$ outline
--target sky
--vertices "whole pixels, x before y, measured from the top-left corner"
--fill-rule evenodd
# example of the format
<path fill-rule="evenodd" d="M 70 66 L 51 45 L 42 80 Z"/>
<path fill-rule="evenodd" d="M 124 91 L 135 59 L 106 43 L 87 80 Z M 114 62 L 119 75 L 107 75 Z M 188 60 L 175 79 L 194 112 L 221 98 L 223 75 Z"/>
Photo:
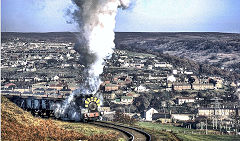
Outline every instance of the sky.
<path fill-rule="evenodd" d="M 119 9 L 116 18 L 116 26 L 115 31 L 120 32 L 221 32 L 240 33 L 240 0 L 135 0 L 135 3 L 130 6 L 130 8 L 125 10 Z M 66 13 L 68 9 L 73 7 L 71 0 L 1 0 L 1 31 L 22 32 L 51 32 L 68 31 L 73 32 L 78 30 L 76 24 L 72 23 L 70 18 Z"/>

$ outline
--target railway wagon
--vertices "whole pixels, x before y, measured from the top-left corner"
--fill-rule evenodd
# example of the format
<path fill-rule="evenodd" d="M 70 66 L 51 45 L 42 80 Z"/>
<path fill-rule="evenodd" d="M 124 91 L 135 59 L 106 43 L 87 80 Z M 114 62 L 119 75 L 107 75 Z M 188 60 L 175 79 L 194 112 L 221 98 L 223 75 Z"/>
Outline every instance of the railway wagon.
<path fill-rule="evenodd" d="M 29 97 L 23 96 L 25 97 L 17 96 L 10 96 L 9 99 L 25 110 L 30 111 L 34 116 L 49 117 L 54 117 L 60 119 L 67 120 L 84 121 L 93 121 L 99 119 L 101 115 L 99 111 L 100 101 L 101 100 L 96 97 L 95 97 L 91 94 L 82 94 L 74 96 L 73 100 L 69 103 L 70 106 L 65 110 L 66 112 L 59 114 L 59 106 L 63 105 L 66 99 L 60 98 L 41 97 L 37 97 L 27 96 Z"/>

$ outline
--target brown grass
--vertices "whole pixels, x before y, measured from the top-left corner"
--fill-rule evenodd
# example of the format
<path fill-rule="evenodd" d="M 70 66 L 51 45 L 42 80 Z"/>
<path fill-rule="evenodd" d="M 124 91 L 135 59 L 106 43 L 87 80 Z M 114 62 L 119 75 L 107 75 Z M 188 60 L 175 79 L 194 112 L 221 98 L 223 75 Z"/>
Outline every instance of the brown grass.
<path fill-rule="evenodd" d="M 80 140 L 99 141 L 104 140 L 116 140 L 117 134 L 112 134 L 114 133 L 110 132 L 107 134 L 96 134 L 89 136 L 85 135 L 84 133 L 78 132 L 73 129 L 74 130 L 67 130 L 56 124 L 56 123 L 58 123 L 53 120 L 47 119 L 43 119 L 34 117 L 29 113 L 16 106 L 14 103 L 10 102 L 7 98 L 3 97 L 2 96 L 1 105 L 2 110 L 1 117 L 1 136 L 2 140 L 11 140 L 9 141 L 18 140 L 34 140 L 38 141 L 39 140 L 43 141 L 48 140 L 57 140 L 61 141 Z"/>

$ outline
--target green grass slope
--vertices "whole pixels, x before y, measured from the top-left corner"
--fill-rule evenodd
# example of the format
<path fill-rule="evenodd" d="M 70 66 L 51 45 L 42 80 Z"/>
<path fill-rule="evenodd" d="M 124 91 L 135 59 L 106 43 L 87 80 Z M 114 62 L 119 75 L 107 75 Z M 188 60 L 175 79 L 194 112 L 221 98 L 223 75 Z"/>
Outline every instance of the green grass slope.
<path fill-rule="evenodd" d="M 111 141 L 113 140 L 117 140 L 118 136 L 118 133 L 112 130 L 109 130 L 93 126 L 88 124 L 78 123 L 71 123 L 53 120 L 51 119 L 44 119 L 33 117 L 30 113 L 23 110 L 10 101 L 6 98 L 2 96 L 1 99 L 1 139 L 4 140 L 14 141 L 15 140 L 32 140 L 36 141 L 41 140 L 60 140 L 64 141 L 77 140 L 85 140 L 94 141 L 107 140 Z"/>

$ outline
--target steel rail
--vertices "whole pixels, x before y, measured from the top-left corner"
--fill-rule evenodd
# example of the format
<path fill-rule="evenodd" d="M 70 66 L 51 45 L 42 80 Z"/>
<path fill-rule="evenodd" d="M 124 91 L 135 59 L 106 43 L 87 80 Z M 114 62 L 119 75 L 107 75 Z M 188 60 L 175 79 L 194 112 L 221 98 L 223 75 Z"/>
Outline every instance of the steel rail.
<path fill-rule="evenodd" d="M 109 126 L 111 124 L 108 125 L 107 123 L 99 122 L 89 122 L 89 124 L 91 124 L 103 127 L 107 128 L 111 128 L 112 129 L 117 130 L 123 133 L 129 138 L 128 141 L 134 141 L 135 137 L 134 139 L 134 135 L 129 132 L 126 131 L 117 127 L 115 126 L 117 125 Z M 98 124 L 99 123 L 101 124 Z M 116 127 L 113 127 L 114 126 Z"/>
<path fill-rule="evenodd" d="M 96 121 L 96 123 L 106 124 L 104 125 L 107 127 L 112 127 L 110 126 L 106 126 L 109 125 L 116 126 L 114 128 L 117 128 L 118 131 L 119 128 L 116 127 L 118 127 L 125 128 L 136 131 L 137 132 L 144 135 L 146 137 L 146 141 L 151 141 L 151 135 L 144 131 L 137 128 L 131 127 L 126 126 L 112 123 L 100 121 Z M 134 135 L 131 136 L 133 136 L 130 141 L 134 141 Z M 96 124 L 94 125 L 98 125 L 100 124 Z M 124 131 L 124 130 L 122 131 L 126 132 L 128 131 Z M 121 130 L 123 129 L 120 129 Z"/>

